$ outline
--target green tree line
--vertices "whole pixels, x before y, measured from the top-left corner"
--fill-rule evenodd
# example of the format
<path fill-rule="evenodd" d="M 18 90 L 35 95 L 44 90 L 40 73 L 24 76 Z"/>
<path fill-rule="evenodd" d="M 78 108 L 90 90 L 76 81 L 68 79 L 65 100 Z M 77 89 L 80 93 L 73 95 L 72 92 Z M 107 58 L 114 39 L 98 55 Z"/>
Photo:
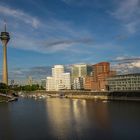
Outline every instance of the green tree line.
<path fill-rule="evenodd" d="M 22 86 L 20 85 L 21 86 L 17 85 L 10 86 L 12 85 L 9 86 L 3 83 L 0 83 L 0 93 L 6 94 L 7 93 L 14 91 L 33 91 L 40 90 L 44 90 L 44 88 L 43 87 L 38 85 L 39 84 L 27 85 Z"/>

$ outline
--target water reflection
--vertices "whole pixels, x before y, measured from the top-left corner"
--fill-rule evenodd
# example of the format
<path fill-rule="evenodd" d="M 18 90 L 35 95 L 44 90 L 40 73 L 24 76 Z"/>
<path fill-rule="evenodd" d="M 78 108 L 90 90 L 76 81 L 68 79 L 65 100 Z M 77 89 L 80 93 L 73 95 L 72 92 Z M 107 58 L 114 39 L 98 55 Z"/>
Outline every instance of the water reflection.
<path fill-rule="evenodd" d="M 140 103 L 130 102 L 114 102 L 104 103 L 100 101 L 95 102 L 91 100 L 67 99 L 51 98 L 47 98 L 49 99 L 44 100 L 22 99 L 17 102 L 6 104 L 0 104 L 0 140 L 102 140 L 106 139 L 111 140 L 129 140 L 133 139 L 138 140 L 140 139 L 140 132 L 139 134 L 140 126 L 140 112 L 139 107 L 140 109 Z"/>
<path fill-rule="evenodd" d="M 49 124 L 52 134 L 54 137 L 55 138 L 61 138 L 66 139 L 66 138 L 69 133 L 69 131 L 71 127 L 71 123 L 70 118 L 71 120 L 71 115 L 70 100 L 66 100 L 54 99 L 49 99 L 51 100 L 47 100 L 46 103 L 47 115 L 49 116 L 47 116 L 49 120 Z"/>
<path fill-rule="evenodd" d="M 46 106 L 48 117 L 50 121 L 49 122 L 51 127 L 51 131 L 55 137 L 63 138 L 64 139 L 68 139 L 68 136 L 70 136 L 81 139 L 84 138 L 91 138 L 102 137 L 111 138 L 110 131 L 110 125 L 107 107 L 107 104 L 99 103 L 95 103 L 91 102 L 84 100 L 75 99 L 71 100 L 63 99 L 64 100 L 56 99 L 50 99 L 46 101 Z M 100 135 L 101 132 L 104 135 Z M 92 134 L 92 136 L 89 135 Z M 95 129 L 90 129 L 93 128 Z"/>
<path fill-rule="evenodd" d="M 72 112 L 74 116 L 74 117 L 78 122 L 79 118 L 80 117 L 82 116 L 82 118 L 86 118 L 85 119 L 87 118 L 86 114 L 87 116 L 86 109 L 86 100 L 73 99 L 72 102 L 72 111 L 74 112 Z"/>
<path fill-rule="evenodd" d="M 92 103 L 90 102 L 88 102 L 87 105 L 87 111 L 89 122 L 90 124 L 92 121 L 92 125 L 94 125 L 94 129 L 93 131 L 94 135 L 94 139 L 112 139 L 111 130 L 110 117 L 109 119 L 108 105 L 107 103 L 97 102 L 96 101 L 93 105 L 93 101 Z M 92 107 L 92 111 L 91 109 Z M 91 125 L 90 127 L 92 127 Z"/>
<path fill-rule="evenodd" d="M 5 140 L 14 139 L 13 133 L 13 129 L 11 124 L 11 120 L 10 113 L 9 105 L 6 103 L 2 104 L 4 103 L 0 103 L 0 140 Z M 6 110 L 5 108 L 6 106 Z"/>
<path fill-rule="evenodd" d="M 7 131 L 3 132 L 2 133 L 6 136 L 4 137 L 10 137 L 2 140 L 34 140 L 45 139 L 49 137 L 49 135 L 47 131 L 47 126 L 45 109 L 44 102 L 37 101 L 29 99 L 25 100 L 24 98 L 24 100 L 20 100 L 17 102 L 9 103 L 8 106 L 4 106 L 4 110 L 5 110 L 9 113 L 4 113 L 4 116 L 2 117 L 9 118 L 10 122 L 5 120 L 4 122 L 6 123 L 5 125 L 5 129 L 8 130 L 12 131 L 12 135 L 11 137 Z"/>

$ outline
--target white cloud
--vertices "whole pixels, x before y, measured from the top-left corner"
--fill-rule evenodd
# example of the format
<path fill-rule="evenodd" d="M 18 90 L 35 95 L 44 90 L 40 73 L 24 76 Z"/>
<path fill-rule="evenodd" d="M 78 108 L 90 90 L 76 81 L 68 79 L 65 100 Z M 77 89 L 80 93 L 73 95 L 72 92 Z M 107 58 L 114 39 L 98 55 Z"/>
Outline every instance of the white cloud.
<path fill-rule="evenodd" d="M 140 68 L 140 61 L 135 61 L 137 62 L 133 62 L 132 65 L 134 67 Z"/>
<path fill-rule="evenodd" d="M 79 29 L 73 25 L 70 21 L 58 20 L 57 19 L 52 17 L 50 18 L 46 21 L 42 21 L 21 10 L 12 8 L 8 6 L 6 6 L 0 5 L 0 17 L 6 17 L 7 20 L 8 18 L 8 24 L 11 31 L 10 33 L 11 37 L 11 39 L 8 45 L 18 49 L 34 51 L 42 53 L 52 53 L 62 51 L 71 51 L 76 53 L 81 51 L 78 49 L 73 49 L 72 50 L 73 46 L 80 45 L 89 45 L 89 42 L 92 42 L 92 38 L 89 32 Z M 38 28 L 37 30 L 33 30 L 33 29 L 34 28 Z M 2 24 L 2 21 L 0 21 L 0 24 Z M 30 25 L 31 26 L 26 26 L 27 25 L 25 24 Z M 33 28 L 29 27 L 32 26 Z"/>
<path fill-rule="evenodd" d="M 84 47 L 82 45 L 90 45 L 93 43 L 93 39 L 91 38 L 72 39 L 58 39 L 56 40 L 55 38 L 53 39 L 48 40 L 50 39 L 44 41 L 30 36 L 31 37 L 24 35 L 19 34 L 21 33 L 16 33 L 14 37 L 12 38 L 10 46 L 13 46 L 11 47 L 24 50 L 28 50 L 43 53 L 53 53 L 63 51 L 68 51 L 74 53 L 87 53 L 90 51 L 84 50 L 83 51 Z M 79 48 L 74 46 L 81 45 Z M 29 39 L 30 37 L 30 41 Z"/>
<path fill-rule="evenodd" d="M 118 72 L 120 74 L 136 73 L 140 73 L 140 57 L 136 58 L 132 56 L 128 57 L 124 56 L 119 56 L 121 57 L 117 57 L 113 62 L 114 62 L 116 63 L 112 63 L 112 68 Z"/>
<path fill-rule="evenodd" d="M 119 56 L 115 59 L 118 60 L 123 60 L 127 57 L 123 56 Z"/>
<path fill-rule="evenodd" d="M 82 50 L 83 44 L 85 48 L 88 45 L 90 45 L 89 42 L 93 43 L 93 38 L 90 33 L 90 32 L 83 29 L 82 30 L 73 24 L 71 21 L 59 20 L 53 17 L 49 18 L 46 20 L 44 19 L 43 21 L 33 16 L 32 16 L 25 11 L 18 9 L 13 8 L 7 5 L 6 6 L 0 5 L 0 18 L 6 17 L 6 18 L 8 22 L 8 27 L 10 30 L 11 39 L 8 46 L 12 46 L 14 48 L 25 50 L 35 51 L 41 53 L 53 53 L 61 51 L 69 51 L 74 53 L 85 52 L 87 52 Z M 37 30 L 33 30 L 34 27 L 38 29 Z M 77 48 L 80 44 L 81 48 Z M 2 24 L 2 21 L 0 21 L 0 24 Z M 29 27 L 32 26 L 33 28 Z M 29 26 L 26 25 L 31 25 Z"/>
<path fill-rule="evenodd" d="M 140 10 L 139 12 L 140 6 L 140 0 L 120 0 L 122 1 L 117 1 L 117 5 L 116 3 L 117 6 L 115 10 L 111 13 L 115 18 L 121 21 L 124 28 L 131 34 L 136 33 L 138 31 L 140 23 Z"/>
<path fill-rule="evenodd" d="M 21 21 L 25 23 L 30 25 L 35 28 L 38 28 L 41 23 L 40 22 L 36 17 L 31 16 L 31 15 L 24 12 L 18 9 L 14 9 L 9 7 L 0 5 L 0 14 L 12 17 Z"/>

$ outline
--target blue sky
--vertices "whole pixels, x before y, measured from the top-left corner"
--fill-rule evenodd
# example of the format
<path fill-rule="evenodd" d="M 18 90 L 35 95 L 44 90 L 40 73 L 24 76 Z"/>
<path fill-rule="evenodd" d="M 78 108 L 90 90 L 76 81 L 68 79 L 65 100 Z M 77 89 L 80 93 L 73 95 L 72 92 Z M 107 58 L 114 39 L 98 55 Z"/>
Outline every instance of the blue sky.
<path fill-rule="evenodd" d="M 140 14 L 139 10 L 140 6 L 140 0 L 19 0 L 0 0 L 0 30 L 3 31 L 3 20 L 6 19 L 8 27 L 9 33 L 10 31 L 11 39 L 8 45 L 8 59 L 10 78 L 14 78 L 13 74 L 18 76 L 17 77 L 25 78 L 34 68 L 40 68 L 39 70 L 43 68 L 47 68 L 47 66 L 51 66 L 55 64 L 65 64 L 86 63 L 93 64 L 101 61 L 105 61 L 123 58 L 140 57 Z M 0 50 L 1 61 L 0 62 L 0 72 L 2 68 L 2 47 Z M 140 63 L 138 60 L 135 64 L 135 66 L 140 67 Z"/>

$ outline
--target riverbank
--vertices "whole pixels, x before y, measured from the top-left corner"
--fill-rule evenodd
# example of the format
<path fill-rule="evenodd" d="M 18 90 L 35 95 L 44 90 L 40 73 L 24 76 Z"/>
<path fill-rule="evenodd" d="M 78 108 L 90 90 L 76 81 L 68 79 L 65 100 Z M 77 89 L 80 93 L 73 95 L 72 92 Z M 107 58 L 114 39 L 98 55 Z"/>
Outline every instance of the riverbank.
<path fill-rule="evenodd" d="M 40 97 L 40 99 L 43 95 L 51 97 L 69 98 L 84 99 L 101 100 L 109 100 L 116 101 L 114 100 L 127 101 L 140 101 L 140 91 L 125 91 L 111 92 L 105 91 L 107 92 L 98 92 L 88 91 L 72 90 L 65 90 L 60 91 L 37 91 L 23 94 L 27 97 L 31 97 L 35 96 L 36 97 Z"/>
<path fill-rule="evenodd" d="M 58 94 L 52 94 L 54 95 L 50 94 L 48 95 L 53 98 L 57 97 L 64 98 L 79 99 L 95 100 L 112 101 L 140 101 L 140 98 L 138 97 L 129 97 L 121 96 L 123 97 L 110 96 L 96 95 L 97 96 L 93 95 L 61 95 L 61 96 Z"/>
<path fill-rule="evenodd" d="M 79 99 L 83 99 L 98 100 L 113 101 L 140 101 L 140 98 L 132 97 L 114 97 L 116 96 L 112 97 L 108 96 L 96 95 L 98 96 L 90 95 L 68 95 L 64 97 L 68 98 Z"/>
<path fill-rule="evenodd" d="M 0 95 L 0 103 L 3 102 L 7 102 L 8 98 Z"/>
<path fill-rule="evenodd" d="M 18 98 L 16 97 L 3 94 L 0 94 L 0 103 L 5 102 L 9 102 L 18 100 Z"/>

